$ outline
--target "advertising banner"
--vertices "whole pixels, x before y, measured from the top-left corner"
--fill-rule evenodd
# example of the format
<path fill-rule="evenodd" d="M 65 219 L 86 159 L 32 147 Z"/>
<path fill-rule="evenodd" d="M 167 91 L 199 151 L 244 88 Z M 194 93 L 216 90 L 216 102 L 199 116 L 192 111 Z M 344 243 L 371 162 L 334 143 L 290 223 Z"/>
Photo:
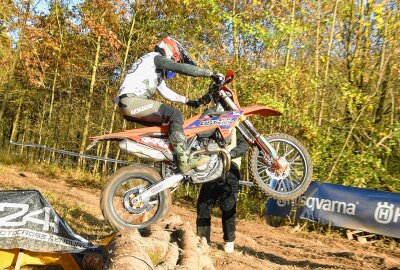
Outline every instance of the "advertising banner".
<path fill-rule="evenodd" d="M 313 182 L 305 193 L 298 201 L 292 202 L 284 202 L 268 199 L 267 204 L 266 215 L 280 216 L 282 217 L 289 216 L 292 210 L 296 210 L 296 218 L 305 219 L 316 222 L 341 227 L 370 232 L 397 238 L 400 238 L 400 193 L 394 193 L 346 186 L 327 183 Z"/>
<path fill-rule="evenodd" d="M 38 252 L 81 252 L 90 249 L 94 249 L 98 246 L 93 245 L 80 236 L 74 233 L 71 229 L 55 211 L 39 191 L 35 190 L 16 190 L 14 191 L 0 191 L 0 249 L 11 249 L 18 248 Z"/>

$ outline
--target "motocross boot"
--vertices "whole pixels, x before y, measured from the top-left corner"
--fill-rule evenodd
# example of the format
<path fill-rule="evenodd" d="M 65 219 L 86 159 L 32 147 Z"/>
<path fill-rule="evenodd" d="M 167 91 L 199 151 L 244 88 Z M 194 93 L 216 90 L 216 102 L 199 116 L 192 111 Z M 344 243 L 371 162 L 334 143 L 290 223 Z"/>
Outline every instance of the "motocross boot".
<path fill-rule="evenodd" d="M 182 131 L 174 131 L 169 136 L 171 141 L 174 148 L 174 154 L 177 158 L 179 164 L 178 165 L 179 170 L 183 173 L 185 173 L 190 170 L 207 163 L 209 159 L 208 157 L 194 157 L 189 159 L 189 153 L 186 138 Z"/>

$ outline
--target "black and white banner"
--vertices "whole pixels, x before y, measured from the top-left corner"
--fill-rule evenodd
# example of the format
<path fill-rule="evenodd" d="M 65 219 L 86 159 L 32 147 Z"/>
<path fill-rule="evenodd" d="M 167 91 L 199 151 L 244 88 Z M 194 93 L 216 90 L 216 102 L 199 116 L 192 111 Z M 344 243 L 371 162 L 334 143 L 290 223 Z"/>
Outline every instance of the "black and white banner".
<path fill-rule="evenodd" d="M 0 249 L 9 249 L 18 248 L 38 252 L 79 252 L 98 247 L 90 243 L 87 240 L 76 234 L 70 228 L 55 211 L 39 191 L 35 190 L 17 190 L 13 191 L 0 191 Z"/>
<path fill-rule="evenodd" d="M 296 209 L 296 218 L 307 219 L 312 221 L 335 226 L 365 231 L 393 237 L 400 238 L 400 193 L 386 192 L 327 183 L 313 182 L 303 196 L 298 201 L 293 204 Z M 284 202 L 268 199 L 267 204 L 266 215 L 279 216 L 284 217 L 290 215 L 292 210 L 292 202 Z"/>

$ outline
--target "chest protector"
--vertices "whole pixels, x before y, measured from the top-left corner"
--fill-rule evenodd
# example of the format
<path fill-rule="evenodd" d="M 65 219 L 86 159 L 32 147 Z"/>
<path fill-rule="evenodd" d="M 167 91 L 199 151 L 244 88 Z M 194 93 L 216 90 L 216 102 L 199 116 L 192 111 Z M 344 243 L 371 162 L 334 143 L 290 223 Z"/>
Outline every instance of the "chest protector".
<path fill-rule="evenodd" d="M 161 54 L 156 52 L 152 52 L 143 56 L 136 61 L 127 72 L 123 82 L 119 90 L 119 96 L 123 94 L 133 94 L 140 98 L 148 98 L 154 94 L 158 86 L 162 80 L 162 75 L 161 70 L 157 68 L 154 62 L 154 57 Z"/>

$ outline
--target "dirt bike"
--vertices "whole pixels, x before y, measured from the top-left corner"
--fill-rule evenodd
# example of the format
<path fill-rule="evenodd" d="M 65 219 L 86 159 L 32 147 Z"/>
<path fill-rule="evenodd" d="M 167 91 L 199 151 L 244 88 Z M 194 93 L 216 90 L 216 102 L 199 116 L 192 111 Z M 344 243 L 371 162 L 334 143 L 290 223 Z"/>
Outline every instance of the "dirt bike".
<path fill-rule="evenodd" d="M 194 116 L 184 122 L 184 131 L 191 151 L 190 156 L 209 156 L 209 162 L 184 174 L 180 173 L 172 153 L 173 148 L 168 136 L 169 126 L 160 126 L 148 127 L 107 134 L 90 138 L 92 142 L 89 147 L 93 147 L 99 140 L 114 140 L 119 141 L 119 148 L 127 153 L 162 164 L 158 168 L 144 164 L 131 165 L 117 170 L 106 183 L 101 194 L 101 208 L 104 216 L 111 226 L 118 230 L 127 227 L 144 228 L 165 217 L 171 207 L 171 189 L 176 189 L 180 183 L 185 182 L 200 184 L 223 178 L 230 168 L 231 158 L 228 148 L 234 128 L 244 137 L 250 146 L 250 150 L 248 163 L 250 175 L 257 187 L 267 195 L 280 200 L 293 200 L 305 192 L 311 182 L 312 174 L 312 165 L 310 155 L 304 146 L 294 137 L 280 133 L 272 134 L 265 137 L 259 133 L 248 119 L 249 116 L 260 115 L 265 117 L 282 115 L 279 111 L 263 106 L 257 106 L 241 107 L 236 94 L 234 90 L 230 89 L 227 85 L 234 80 L 235 74 L 230 69 L 225 75 L 222 82 L 211 82 L 208 92 L 202 98 L 212 105 L 206 109 L 203 114 Z"/>

